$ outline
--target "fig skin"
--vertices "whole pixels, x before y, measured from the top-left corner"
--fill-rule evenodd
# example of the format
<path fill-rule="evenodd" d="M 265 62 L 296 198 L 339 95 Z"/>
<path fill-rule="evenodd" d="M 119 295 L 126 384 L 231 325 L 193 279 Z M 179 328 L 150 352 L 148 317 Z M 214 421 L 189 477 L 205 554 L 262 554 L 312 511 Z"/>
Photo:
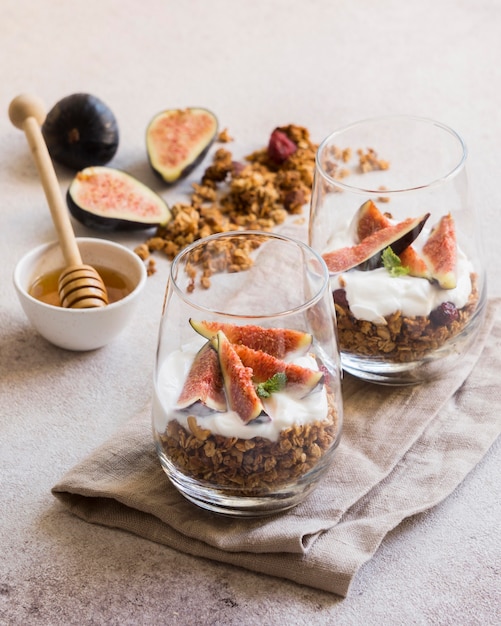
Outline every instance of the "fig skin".
<path fill-rule="evenodd" d="M 158 194 L 126 172 L 106 166 L 93 166 L 78 172 L 71 183 L 67 191 L 66 198 L 68 208 L 73 217 L 87 227 L 102 231 L 128 231 L 149 229 L 166 224 L 171 218 L 171 213 L 167 204 Z M 100 180 L 105 182 L 109 183 L 104 186 L 102 207 L 85 205 L 85 199 L 86 183 L 91 186 L 93 180 Z M 120 206 L 120 198 L 127 197 L 127 205 L 122 207 L 117 211 L 107 211 L 113 192 L 117 194 L 116 206 Z M 148 210 L 146 215 L 140 213 L 145 206 Z M 151 213 L 153 207 L 156 213 Z M 96 192 L 92 195 L 95 199 Z"/>
<path fill-rule="evenodd" d="M 65 97 L 56 103 L 47 115 L 41 130 L 48 148 L 49 153 L 53 160 L 72 169 L 79 170 L 92 165 L 103 165 L 107 163 L 114 157 L 119 145 L 119 129 L 115 115 L 105 103 L 94 95 L 83 93 L 77 93 Z"/>
<path fill-rule="evenodd" d="M 184 109 L 168 109 L 157 114 L 148 125 L 146 132 L 146 146 L 149 164 L 156 175 L 167 185 L 172 185 L 184 178 L 204 159 L 217 136 L 218 130 L 218 121 L 215 115 L 207 109 L 199 107 L 191 107 Z M 166 157 L 169 162 L 165 162 Z"/>

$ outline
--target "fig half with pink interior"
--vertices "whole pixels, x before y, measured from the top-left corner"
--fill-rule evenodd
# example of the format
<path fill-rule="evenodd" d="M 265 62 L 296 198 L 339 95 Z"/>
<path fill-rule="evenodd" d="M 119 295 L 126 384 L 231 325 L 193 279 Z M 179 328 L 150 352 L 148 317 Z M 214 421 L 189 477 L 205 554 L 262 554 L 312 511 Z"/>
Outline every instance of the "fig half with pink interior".
<path fill-rule="evenodd" d="M 66 195 L 67 203 L 70 212 L 75 218 L 86 226 L 104 231 L 131 230 L 138 230 L 150 228 L 167 223 L 171 217 L 170 209 L 164 200 L 151 189 L 130 175 L 123 171 L 104 166 L 86 168 L 77 173 L 70 185 Z"/>
<path fill-rule="evenodd" d="M 171 109 L 163 111 L 156 115 L 147 127 L 146 136 L 146 145 L 149 162 L 154 172 L 166 183 L 172 184 L 188 175 L 203 159 L 216 138 L 218 130 L 218 120 L 212 112 L 204 108 L 191 107 L 183 109 Z"/>

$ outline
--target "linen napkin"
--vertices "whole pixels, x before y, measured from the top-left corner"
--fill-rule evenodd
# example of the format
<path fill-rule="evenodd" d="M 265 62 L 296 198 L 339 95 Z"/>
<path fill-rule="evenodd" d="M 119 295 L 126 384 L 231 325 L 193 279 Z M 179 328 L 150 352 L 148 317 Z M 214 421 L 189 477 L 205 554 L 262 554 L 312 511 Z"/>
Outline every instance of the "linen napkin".
<path fill-rule="evenodd" d="M 149 405 L 96 451 L 66 474 L 51 492 L 73 513 L 86 521 L 125 530 L 184 552 L 290 580 L 345 596 L 358 570 L 374 554 L 385 535 L 406 517 L 430 508 L 449 495 L 482 457 L 501 432 L 499 387 L 496 377 L 501 368 L 501 299 L 490 300 L 480 335 L 465 357 L 446 377 L 415 387 L 385 387 L 364 382 L 347 375 L 343 382 L 344 406 L 344 426 L 340 444 L 329 472 L 309 498 L 291 511 L 265 518 L 247 520 L 226 518 L 200 510 L 180 496 L 164 474 L 155 452 L 151 431 Z"/>

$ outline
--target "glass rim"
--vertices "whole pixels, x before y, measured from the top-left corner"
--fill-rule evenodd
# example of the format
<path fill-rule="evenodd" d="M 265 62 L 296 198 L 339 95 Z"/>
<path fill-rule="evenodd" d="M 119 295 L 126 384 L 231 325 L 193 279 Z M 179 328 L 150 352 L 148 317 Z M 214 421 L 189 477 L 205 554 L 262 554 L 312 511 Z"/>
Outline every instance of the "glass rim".
<path fill-rule="evenodd" d="M 315 157 L 315 172 L 320 174 L 326 181 L 342 190 L 367 194 L 380 194 L 389 195 L 429 188 L 442 184 L 452 178 L 462 170 L 467 159 L 468 153 L 467 145 L 460 134 L 448 125 L 429 117 L 405 114 L 391 114 L 379 116 L 364 118 L 341 127 L 335 130 L 322 140 L 318 147 Z M 461 148 L 461 156 L 456 165 L 443 175 L 433 179 L 426 183 L 410 187 L 405 187 L 385 190 L 362 187 L 358 185 L 353 185 L 334 178 L 326 172 L 320 161 L 320 157 L 334 137 L 359 126 L 370 123 L 392 121 L 392 120 L 417 122 L 435 126 L 446 132 L 457 140 Z"/>
<path fill-rule="evenodd" d="M 290 236 L 278 233 L 247 229 L 245 230 L 234 230 L 217 233 L 198 239 L 177 253 L 171 264 L 169 272 L 169 281 L 179 297 L 187 304 L 197 310 L 229 318 L 246 318 L 252 320 L 274 317 L 283 317 L 298 313 L 316 304 L 323 296 L 329 285 L 330 278 L 327 266 L 321 255 L 305 242 Z M 227 237 L 242 237 L 245 236 L 259 236 L 282 241 L 296 246 L 309 254 L 318 265 L 319 275 L 323 282 L 313 295 L 299 305 L 286 310 L 260 314 L 253 314 L 231 313 L 215 309 L 192 301 L 178 285 L 175 274 L 181 266 L 183 259 L 199 246 Z"/>

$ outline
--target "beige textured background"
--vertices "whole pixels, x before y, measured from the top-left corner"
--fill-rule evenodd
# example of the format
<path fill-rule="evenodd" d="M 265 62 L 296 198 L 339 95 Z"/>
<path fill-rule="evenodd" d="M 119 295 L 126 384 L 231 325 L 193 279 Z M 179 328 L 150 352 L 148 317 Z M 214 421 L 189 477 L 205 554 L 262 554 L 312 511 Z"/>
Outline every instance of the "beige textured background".
<path fill-rule="evenodd" d="M 430 512 L 410 518 L 393 531 L 356 579 L 350 596 L 343 601 L 329 594 L 189 556 L 124 533 L 86 524 L 64 512 L 49 490 L 67 471 L 136 414 L 149 400 L 153 355 L 168 264 L 159 262 L 159 272 L 150 279 L 134 324 L 116 342 L 93 354 L 68 354 L 45 343 L 27 324 L 10 283 L 14 263 L 27 249 L 54 237 L 48 213 L 23 135 L 11 127 L 6 114 L 9 101 L 20 92 L 36 92 L 50 106 L 61 97 L 81 90 L 96 94 L 109 104 L 117 116 L 121 131 L 120 149 L 110 165 L 128 170 L 161 192 L 171 202 L 182 197 L 183 185 L 165 193 L 147 168 L 143 134 L 152 115 L 165 108 L 199 105 L 213 109 L 236 140 L 231 149 L 241 155 L 264 144 L 274 126 L 293 122 L 307 126 L 317 142 L 336 127 L 363 117 L 393 112 L 431 116 L 458 129 L 470 147 L 470 176 L 483 228 L 491 294 L 501 295 L 499 237 L 501 226 L 498 149 L 501 132 L 501 6 L 497 0 L 422 0 L 411 4 L 393 0 L 337 0 L 173 1 L 90 0 L 79 4 L 62 0 L 4 0 L 0 9 L 0 290 L 0 624 L 498 624 L 501 620 L 499 589 L 501 487 L 499 477 L 501 454 L 499 440 L 454 494 Z M 143 239 L 142 235 L 115 238 L 131 246 Z M 62 188 L 66 188 L 71 174 L 58 168 Z M 76 225 L 79 235 L 94 234 Z"/>

